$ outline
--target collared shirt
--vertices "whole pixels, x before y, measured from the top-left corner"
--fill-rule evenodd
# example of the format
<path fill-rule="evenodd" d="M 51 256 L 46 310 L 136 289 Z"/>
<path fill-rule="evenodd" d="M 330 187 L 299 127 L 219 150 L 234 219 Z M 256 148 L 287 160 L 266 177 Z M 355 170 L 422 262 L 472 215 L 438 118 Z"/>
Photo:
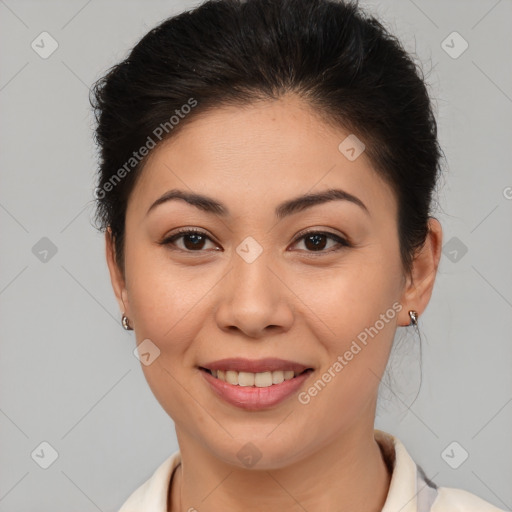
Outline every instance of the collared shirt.
<path fill-rule="evenodd" d="M 395 437 L 385 432 L 374 429 L 375 438 L 381 448 L 386 463 L 392 470 L 390 485 L 382 512 L 505 512 L 473 494 L 461 489 L 438 487 L 427 478 L 421 467 L 416 464 L 406 450 L 403 444 Z M 168 503 L 169 487 L 173 472 L 181 462 L 180 452 L 178 451 L 168 457 L 154 472 L 151 477 L 132 493 L 118 512 L 168 512 Z"/>

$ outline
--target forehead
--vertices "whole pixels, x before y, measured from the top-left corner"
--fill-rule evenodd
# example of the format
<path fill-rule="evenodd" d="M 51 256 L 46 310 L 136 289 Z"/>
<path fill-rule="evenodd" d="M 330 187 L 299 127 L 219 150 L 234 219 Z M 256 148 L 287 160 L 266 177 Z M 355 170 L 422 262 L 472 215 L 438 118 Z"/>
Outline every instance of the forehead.
<path fill-rule="evenodd" d="M 360 198 L 367 206 L 369 210 L 383 208 L 393 214 L 395 210 L 394 197 L 389 187 L 373 169 L 364 151 L 356 159 L 349 160 L 342 150 L 349 134 L 323 121 L 319 114 L 297 97 L 291 96 L 278 100 L 253 103 L 249 105 L 222 107 L 197 115 L 174 136 L 163 142 L 149 154 L 146 164 L 129 201 L 129 209 L 142 216 L 152 202 L 168 190 L 177 188 L 217 198 L 224 203 L 231 205 L 230 211 L 242 215 L 255 213 L 254 207 L 271 206 L 296 195 L 338 187 Z"/>

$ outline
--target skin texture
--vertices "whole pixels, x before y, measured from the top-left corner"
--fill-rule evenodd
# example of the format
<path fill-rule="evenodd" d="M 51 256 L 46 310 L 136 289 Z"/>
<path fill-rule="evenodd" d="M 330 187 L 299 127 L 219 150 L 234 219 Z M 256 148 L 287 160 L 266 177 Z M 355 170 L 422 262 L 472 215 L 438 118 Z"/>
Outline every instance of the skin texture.
<path fill-rule="evenodd" d="M 106 255 L 115 295 L 135 332 L 137 344 L 148 338 L 162 351 L 151 365 L 141 365 L 152 392 L 174 421 L 182 458 L 172 482 L 169 510 L 243 511 L 379 511 L 385 502 L 390 478 L 373 432 L 378 389 L 397 327 L 410 324 L 408 310 L 415 309 L 421 318 L 430 298 L 440 257 L 442 233 L 438 220 L 430 220 L 430 233 L 421 251 L 416 255 L 411 277 L 405 274 L 401 264 L 397 228 L 397 202 L 391 189 L 375 172 L 364 154 L 350 162 L 337 148 L 348 134 L 327 125 L 301 99 L 290 95 L 275 101 L 259 102 L 243 107 L 219 108 L 193 120 L 178 135 L 153 150 L 127 205 L 124 277 L 116 265 L 110 232 L 106 231 Z M 277 357 L 302 363 L 315 369 L 301 391 L 313 384 L 350 346 L 357 335 L 373 324 L 396 302 L 403 307 L 333 379 L 305 406 L 294 396 L 265 411 L 247 411 L 230 405 L 213 394 L 197 366 L 224 357 Z M 306 193 L 325 191 L 339 187 L 362 200 L 369 212 L 348 201 L 330 201 L 277 220 L 273 211 L 279 203 Z M 179 200 L 164 203 L 145 215 L 152 202 L 172 188 L 208 195 L 223 203 L 231 212 L 225 219 Z M 185 226 L 205 231 L 209 238 L 197 250 L 186 236 L 167 246 L 157 243 Z M 304 230 L 329 232 L 348 239 L 353 246 L 344 247 L 327 237 L 321 252 L 299 235 Z M 249 264 L 235 250 L 249 235 L 262 246 L 262 254 Z M 255 467 L 246 468 L 236 453 L 250 441 L 262 455 Z"/>

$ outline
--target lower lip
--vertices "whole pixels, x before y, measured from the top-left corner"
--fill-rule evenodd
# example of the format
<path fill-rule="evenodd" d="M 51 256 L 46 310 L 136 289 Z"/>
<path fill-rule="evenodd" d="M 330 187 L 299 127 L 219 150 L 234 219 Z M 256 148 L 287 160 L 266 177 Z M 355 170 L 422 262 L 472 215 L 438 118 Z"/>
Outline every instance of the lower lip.
<path fill-rule="evenodd" d="M 241 386 L 230 384 L 215 377 L 205 370 L 200 370 L 204 377 L 215 393 L 229 403 L 240 408 L 248 410 L 259 410 L 271 407 L 285 400 L 297 391 L 313 371 L 309 370 L 293 378 L 268 387 Z"/>

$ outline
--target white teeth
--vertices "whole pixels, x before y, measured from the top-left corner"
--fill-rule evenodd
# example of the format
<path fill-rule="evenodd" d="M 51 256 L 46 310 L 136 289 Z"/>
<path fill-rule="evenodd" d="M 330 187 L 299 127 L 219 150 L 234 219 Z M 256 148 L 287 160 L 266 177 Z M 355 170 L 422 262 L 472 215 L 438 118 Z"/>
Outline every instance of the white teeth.
<path fill-rule="evenodd" d="M 244 372 L 239 372 L 238 375 L 238 385 L 241 386 L 253 386 L 255 381 L 255 375 L 254 373 Z"/>
<path fill-rule="evenodd" d="M 286 380 L 290 380 L 301 372 L 296 373 L 291 370 L 254 373 L 248 372 L 239 372 L 231 370 L 224 371 L 222 370 L 211 370 L 213 376 L 223 381 L 233 385 L 238 385 L 244 387 L 248 387 L 252 386 L 259 387 L 269 387 L 274 384 L 279 384 Z"/>
<path fill-rule="evenodd" d="M 272 383 L 274 384 L 278 384 L 284 381 L 285 380 L 285 376 L 283 371 L 275 371 L 273 372 L 272 373 Z"/>
<path fill-rule="evenodd" d="M 269 372 L 256 373 L 254 379 L 254 385 L 257 387 L 268 387 L 272 385 L 273 384 L 272 373 L 273 372 L 267 371 Z"/>
<path fill-rule="evenodd" d="M 238 372 L 229 370 L 225 372 L 225 381 L 233 385 L 237 385 L 238 383 Z"/>

